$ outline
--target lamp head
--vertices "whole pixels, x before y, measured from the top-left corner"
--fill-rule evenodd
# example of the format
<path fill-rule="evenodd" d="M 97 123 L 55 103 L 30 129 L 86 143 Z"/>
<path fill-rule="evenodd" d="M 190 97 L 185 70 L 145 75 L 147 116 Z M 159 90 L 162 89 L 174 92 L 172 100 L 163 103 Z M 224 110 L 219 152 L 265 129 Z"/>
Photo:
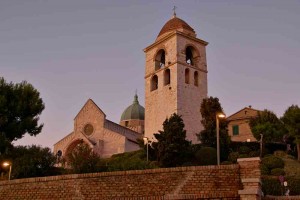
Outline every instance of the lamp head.
<path fill-rule="evenodd" d="M 143 137 L 144 145 L 148 144 L 148 137 Z"/>
<path fill-rule="evenodd" d="M 12 165 L 8 162 L 4 162 L 3 165 L 5 167 Z"/>
<path fill-rule="evenodd" d="M 225 118 L 227 116 L 223 113 L 218 113 L 217 116 L 219 118 Z"/>

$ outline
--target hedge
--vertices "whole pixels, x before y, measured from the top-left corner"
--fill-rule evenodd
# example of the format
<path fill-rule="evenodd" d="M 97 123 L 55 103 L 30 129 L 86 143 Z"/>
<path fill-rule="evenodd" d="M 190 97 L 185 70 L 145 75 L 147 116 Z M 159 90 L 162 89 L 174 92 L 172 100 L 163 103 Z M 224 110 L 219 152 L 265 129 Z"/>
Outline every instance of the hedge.
<path fill-rule="evenodd" d="M 264 193 L 264 195 L 272 195 L 279 196 L 283 194 L 285 190 L 284 186 L 282 186 L 278 178 L 278 176 L 263 176 L 262 179 L 262 190 Z M 300 195 L 300 178 L 288 177 L 286 179 L 288 186 L 287 187 L 290 191 L 289 195 L 293 196 L 296 195 Z"/>

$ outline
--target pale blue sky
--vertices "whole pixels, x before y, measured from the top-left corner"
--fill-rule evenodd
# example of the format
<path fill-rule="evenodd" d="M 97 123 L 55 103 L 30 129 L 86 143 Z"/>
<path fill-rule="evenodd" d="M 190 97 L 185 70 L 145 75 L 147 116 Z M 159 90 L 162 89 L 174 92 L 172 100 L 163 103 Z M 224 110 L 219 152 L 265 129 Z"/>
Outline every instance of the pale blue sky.
<path fill-rule="evenodd" d="M 18 82 L 26 80 L 34 85 L 40 92 L 46 107 L 40 119 L 45 125 L 43 131 L 36 137 L 25 137 L 16 144 L 38 144 L 52 148 L 53 144 L 72 131 L 74 118 L 88 98 L 92 98 L 107 115 L 107 118 L 118 123 L 122 112 L 132 102 L 135 89 L 138 90 L 140 103 L 144 105 L 144 48 L 153 43 L 162 26 L 171 18 L 173 5 L 177 5 L 177 16 L 194 28 L 198 37 L 209 42 L 207 47 L 208 73 L 208 87 L 209 95 L 219 97 L 226 114 L 229 115 L 248 105 L 258 109 L 271 109 L 280 117 L 287 107 L 294 103 L 300 105 L 300 11 L 300 0 L 250 0 L 163 1 L 95 0 L 0 0 L 0 75 L 8 81 Z"/>

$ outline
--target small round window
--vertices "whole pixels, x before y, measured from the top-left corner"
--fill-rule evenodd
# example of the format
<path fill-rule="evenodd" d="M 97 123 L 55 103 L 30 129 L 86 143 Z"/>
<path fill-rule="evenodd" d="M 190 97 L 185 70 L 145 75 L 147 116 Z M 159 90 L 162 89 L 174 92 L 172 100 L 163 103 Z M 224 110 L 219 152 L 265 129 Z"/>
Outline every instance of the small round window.
<path fill-rule="evenodd" d="M 90 135 L 93 133 L 94 129 L 94 127 L 90 124 L 86 124 L 84 127 L 84 133 L 89 136 Z"/>

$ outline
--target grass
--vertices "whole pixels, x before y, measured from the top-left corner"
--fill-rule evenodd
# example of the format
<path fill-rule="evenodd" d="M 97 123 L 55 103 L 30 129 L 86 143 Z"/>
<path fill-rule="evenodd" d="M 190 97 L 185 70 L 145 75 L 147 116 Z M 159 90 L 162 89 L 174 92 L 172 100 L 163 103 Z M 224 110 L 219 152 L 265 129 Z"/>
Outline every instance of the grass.
<path fill-rule="evenodd" d="M 286 152 L 280 151 L 276 151 L 274 154 L 279 157 L 282 158 L 285 164 L 284 170 L 286 174 L 287 177 L 295 177 L 300 178 L 300 162 L 292 156 L 285 153 Z"/>

